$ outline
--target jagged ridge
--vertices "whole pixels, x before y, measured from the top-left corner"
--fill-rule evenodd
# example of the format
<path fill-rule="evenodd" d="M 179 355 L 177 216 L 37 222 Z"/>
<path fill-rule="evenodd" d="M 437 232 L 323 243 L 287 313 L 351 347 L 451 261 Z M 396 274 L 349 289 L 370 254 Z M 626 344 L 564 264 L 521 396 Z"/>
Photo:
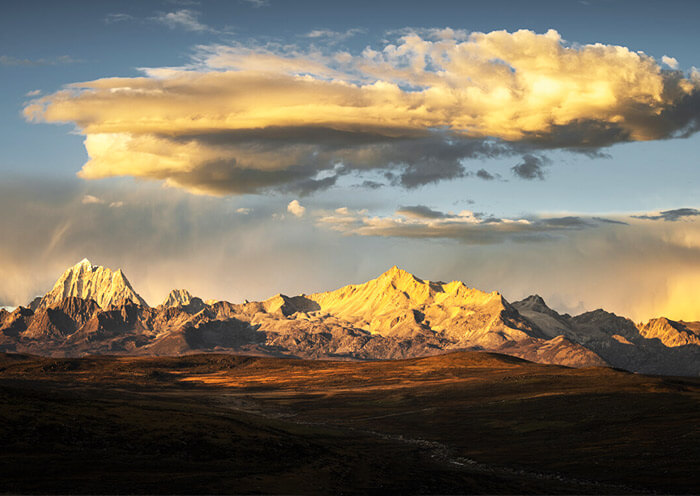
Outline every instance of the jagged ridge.
<path fill-rule="evenodd" d="M 79 263 L 65 271 L 53 287 L 42 299 L 37 308 L 41 310 L 57 305 L 65 298 L 75 297 L 87 300 L 94 300 L 101 308 L 106 309 L 112 306 L 119 306 L 129 302 L 144 306 L 148 306 L 144 299 L 135 292 L 126 277 L 120 269 L 113 271 L 108 268 L 94 265 L 87 259 L 83 259 Z"/>
<path fill-rule="evenodd" d="M 659 321 L 645 328 L 601 309 L 573 317 L 553 311 L 537 294 L 511 305 L 499 292 L 486 293 L 456 281 L 448 283 L 423 280 L 396 267 L 365 283 L 347 286 L 328 292 L 295 296 L 277 295 L 265 301 L 236 304 L 201 300 L 183 289 L 172 291 L 161 306 L 151 308 L 137 295 L 121 272 L 95 266 L 85 260 L 65 272 L 35 311 L 21 307 L 12 312 L 0 311 L 0 350 L 74 356 L 86 353 L 149 354 L 159 355 L 214 351 L 312 358 L 376 359 L 381 358 L 404 358 L 437 354 L 456 349 L 479 349 L 499 352 L 539 362 L 576 366 L 602 366 L 608 364 L 630 370 L 699 375 L 698 345 L 692 343 L 700 324 Z"/>

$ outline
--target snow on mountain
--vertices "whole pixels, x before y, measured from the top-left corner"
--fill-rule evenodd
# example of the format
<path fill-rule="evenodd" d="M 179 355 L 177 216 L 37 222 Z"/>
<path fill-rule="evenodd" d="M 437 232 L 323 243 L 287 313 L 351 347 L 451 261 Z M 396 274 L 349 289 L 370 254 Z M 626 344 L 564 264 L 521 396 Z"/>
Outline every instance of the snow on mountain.
<path fill-rule="evenodd" d="M 133 289 L 126 277 L 120 269 L 113 271 L 102 266 L 93 265 L 89 260 L 84 259 L 64 272 L 52 288 L 42 299 L 37 308 L 38 310 L 48 308 L 59 304 L 64 298 L 75 297 L 87 300 L 94 300 L 101 308 L 106 309 L 112 306 L 118 306 L 129 302 L 144 306 L 149 306 Z"/>
<path fill-rule="evenodd" d="M 657 318 L 643 325 L 600 309 L 575 316 L 558 314 L 537 294 L 511 304 L 498 292 L 484 292 L 457 281 L 448 283 L 423 280 L 395 266 L 372 280 L 326 292 L 295 296 L 277 295 L 263 301 L 234 304 L 223 301 L 203 301 L 183 289 L 172 290 L 162 305 L 151 309 L 133 289 L 123 273 L 82 261 L 64 272 L 50 292 L 29 308 L 20 307 L 11 312 L 0 310 L 0 351 L 77 356 L 87 353 L 96 354 L 163 355 L 202 352 L 223 352 L 333 359 L 395 359 L 438 354 L 453 350 L 470 349 L 493 351 L 538 362 L 580 367 L 609 365 L 637 372 L 685 375 L 700 375 L 700 323 L 677 322 Z"/>

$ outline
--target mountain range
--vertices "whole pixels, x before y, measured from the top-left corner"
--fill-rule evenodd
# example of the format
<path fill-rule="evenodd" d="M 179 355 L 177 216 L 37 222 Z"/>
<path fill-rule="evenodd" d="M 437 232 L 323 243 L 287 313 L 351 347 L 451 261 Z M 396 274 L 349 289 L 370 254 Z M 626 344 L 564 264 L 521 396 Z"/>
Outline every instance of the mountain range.
<path fill-rule="evenodd" d="M 498 292 L 487 293 L 455 281 L 447 283 L 422 280 L 396 266 L 367 283 L 346 286 L 334 291 L 296 296 L 277 295 L 263 301 L 236 304 L 224 301 L 204 301 L 183 289 L 173 290 L 162 304 L 152 308 L 135 291 L 122 271 L 94 265 L 85 259 L 64 272 L 49 293 L 11 311 L 0 309 L 0 351 L 57 356 L 82 356 L 88 354 L 145 355 L 178 355 L 202 352 L 226 352 L 259 355 L 353 360 L 398 359 L 439 354 L 456 350 L 488 350 L 537 362 L 577 367 L 608 366 L 639 373 L 700 376 L 700 322 L 681 322 L 659 317 L 641 325 L 601 309 L 574 316 L 556 313 L 536 294 L 511 304 Z"/>

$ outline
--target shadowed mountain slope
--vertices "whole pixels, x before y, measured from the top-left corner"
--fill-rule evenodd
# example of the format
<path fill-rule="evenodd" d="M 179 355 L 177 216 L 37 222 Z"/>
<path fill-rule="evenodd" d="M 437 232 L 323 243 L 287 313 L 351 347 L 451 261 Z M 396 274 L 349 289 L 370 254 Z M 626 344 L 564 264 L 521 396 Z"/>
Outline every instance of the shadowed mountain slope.
<path fill-rule="evenodd" d="M 486 293 L 457 281 L 447 283 L 424 280 L 396 267 L 365 283 L 346 286 L 333 291 L 291 297 L 280 294 L 263 301 L 235 304 L 223 301 L 205 303 L 185 290 L 173 290 L 161 306 L 150 308 L 134 290 L 121 272 L 94 265 L 85 260 L 65 272 L 35 311 L 23 308 L 0 314 L 0 350 L 63 356 L 93 354 L 176 355 L 198 352 L 229 352 L 259 355 L 366 360 L 410 358 L 463 349 L 495 351 L 537 362 L 580 367 L 610 365 L 634 371 L 688 375 L 700 375 L 699 347 L 695 341 L 699 325 L 661 320 L 638 328 L 629 320 L 601 310 L 575 316 L 559 315 L 536 294 L 512 305 L 498 292 Z"/>
<path fill-rule="evenodd" d="M 534 295 L 513 304 L 520 313 L 540 328 L 549 336 L 558 335 L 586 347 L 594 352 L 612 366 L 638 372 L 654 374 L 699 376 L 700 372 L 700 342 L 696 341 L 700 323 L 677 323 L 664 318 L 651 320 L 649 323 L 636 325 L 631 320 L 600 309 L 575 316 L 559 314 L 547 306 L 540 296 Z"/>

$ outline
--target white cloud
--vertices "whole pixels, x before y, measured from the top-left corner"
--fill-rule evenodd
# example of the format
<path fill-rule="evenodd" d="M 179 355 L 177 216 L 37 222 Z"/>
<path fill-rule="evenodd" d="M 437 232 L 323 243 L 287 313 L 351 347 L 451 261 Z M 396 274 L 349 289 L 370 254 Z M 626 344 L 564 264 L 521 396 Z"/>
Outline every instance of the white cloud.
<path fill-rule="evenodd" d="M 124 13 L 108 13 L 104 20 L 105 24 L 110 24 L 129 21 L 135 19 L 132 15 Z"/>
<path fill-rule="evenodd" d="M 242 0 L 250 5 L 254 8 L 257 8 L 266 7 L 270 5 L 270 1 L 268 0 Z"/>
<path fill-rule="evenodd" d="M 299 218 L 303 217 L 305 213 L 306 209 L 306 208 L 301 205 L 298 200 L 294 200 L 289 203 L 287 207 L 287 211 L 291 213 L 295 216 Z"/>
<path fill-rule="evenodd" d="M 213 31 L 213 29 L 199 21 L 199 12 L 188 9 L 181 9 L 174 12 L 163 13 L 153 18 L 156 21 L 166 25 L 172 29 L 180 28 L 189 31 L 198 32 Z"/>
<path fill-rule="evenodd" d="M 101 204 L 106 203 L 101 199 L 95 196 L 91 195 L 87 194 L 89 195 L 84 195 L 81 201 L 84 204 Z"/>
<path fill-rule="evenodd" d="M 32 97 L 39 96 L 42 92 L 41 90 L 37 89 L 36 89 L 26 93 L 25 96 Z"/>
<path fill-rule="evenodd" d="M 81 198 L 81 203 L 87 205 L 98 205 L 107 204 L 111 208 L 120 208 L 124 206 L 124 201 L 114 201 L 108 202 L 105 200 L 94 195 L 86 194 Z"/>
<path fill-rule="evenodd" d="M 18 66 L 31 67 L 78 63 L 82 62 L 82 60 L 74 58 L 68 55 L 64 55 L 56 57 L 50 58 L 29 59 L 23 58 L 17 58 L 12 56 L 0 55 L 0 65 L 9 66 Z"/>
<path fill-rule="evenodd" d="M 252 210 L 251 208 L 247 208 L 241 207 L 236 209 L 236 213 L 238 213 L 242 215 L 248 215 Z"/>
<path fill-rule="evenodd" d="M 334 43 L 346 40 L 357 35 L 365 32 L 367 30 L 360 28 L 352 28 L 345 31 L 337 31 L 326 29 L 316 29 L 309 32 L 304 35 L 306 38 L 317 39 L 322 39 L 324 43 Z"/>
<path fill-rule="evenodd" d="M 665 64 L 672 69 L 678 69 L 679 65 L 679 64 L 676 58 L 664 55 L 661 60 Z"/>

